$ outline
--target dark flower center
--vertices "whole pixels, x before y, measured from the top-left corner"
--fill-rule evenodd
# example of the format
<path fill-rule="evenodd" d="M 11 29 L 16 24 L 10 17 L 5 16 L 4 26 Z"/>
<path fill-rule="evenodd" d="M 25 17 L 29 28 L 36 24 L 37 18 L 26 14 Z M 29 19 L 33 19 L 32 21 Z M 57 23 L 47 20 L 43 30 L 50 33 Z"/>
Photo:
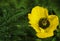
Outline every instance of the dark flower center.
<path fill-rule="evenodd" d="M 50 23 L 47 18 L 41 18 L 39 21 L 39 27 L 43 27 L 41 28 L 46 29 L 48 26 L 49 28 Z"/>

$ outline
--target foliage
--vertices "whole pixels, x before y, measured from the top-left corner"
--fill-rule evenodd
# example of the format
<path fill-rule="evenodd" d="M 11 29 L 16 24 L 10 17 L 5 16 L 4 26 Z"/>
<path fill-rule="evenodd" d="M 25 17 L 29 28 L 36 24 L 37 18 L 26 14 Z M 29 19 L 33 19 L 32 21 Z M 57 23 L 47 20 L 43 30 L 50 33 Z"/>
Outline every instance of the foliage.
<path fill-rule="evenodd" d="M 59 26 L 58 29 L 54 32 L 55 34 L 55 36 L 48 38 L 44 39 L 40 39 L 35 36 L 36 31 L 35 33 L 34 29 L 32 29 L 29 25 L 28 21 L 29 21 L 27 17 L 28 13 L 32 11 L 30 10 L 35 6 L 39 5 L 40 6 L 45 7 L 49 9 L 53 9 L 55 12 L 57 16 L 58 14 L 59 19 L 60 17 L 60 13 L 59 15 L 60 11 L 60 7 L 59 3 L 60 5 L 60 0 L 46 0 L 48 1 L 44 0 L 0 0 L 0 41 L 59 41 L 60 39 L 60 30 Z"/>

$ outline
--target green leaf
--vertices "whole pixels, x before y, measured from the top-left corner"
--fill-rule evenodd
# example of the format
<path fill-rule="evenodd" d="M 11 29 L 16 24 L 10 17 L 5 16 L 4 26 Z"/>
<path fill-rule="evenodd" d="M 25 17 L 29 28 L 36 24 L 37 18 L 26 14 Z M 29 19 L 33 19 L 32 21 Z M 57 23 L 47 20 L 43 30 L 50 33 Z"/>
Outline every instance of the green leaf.
<path fill-rule="evenodd" d="M 43 41 L 40 39 L 35 39 L 35 41 Z"/>
<path fill-rule="evenodd" d="M 56 38 L 53 38 L 52 41 L 56 41 Z"/>

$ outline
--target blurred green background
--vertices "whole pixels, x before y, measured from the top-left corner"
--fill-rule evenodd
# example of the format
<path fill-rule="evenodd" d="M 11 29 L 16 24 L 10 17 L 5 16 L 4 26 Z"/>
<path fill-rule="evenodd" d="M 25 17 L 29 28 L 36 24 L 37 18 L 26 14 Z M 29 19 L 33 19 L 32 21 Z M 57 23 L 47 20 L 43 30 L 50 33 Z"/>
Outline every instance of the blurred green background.
<path fill-rule="evenodd" d="M 58 27 L 56 31 L 54 33 L 56 34 L 54 36 L 49 38 L 41 39 L 35 36 L 37 35 L 34 35 L 37 33 L 33 30 L 35 29 L 33 29 L 29 26 L 28 21 L 29 21 L 27 16 L 28 14 L 29 13 L 30 13 L 32 8 L 36 6 L 41 6 L 49 9 L 50 10 L 54 10 L 54 11 L 59 18 L 60 20 L 60 0 L 0 0 L 0 41 L 59 41 L 60 39 L 60 27 L 59 29 L 60 25 Z"/>

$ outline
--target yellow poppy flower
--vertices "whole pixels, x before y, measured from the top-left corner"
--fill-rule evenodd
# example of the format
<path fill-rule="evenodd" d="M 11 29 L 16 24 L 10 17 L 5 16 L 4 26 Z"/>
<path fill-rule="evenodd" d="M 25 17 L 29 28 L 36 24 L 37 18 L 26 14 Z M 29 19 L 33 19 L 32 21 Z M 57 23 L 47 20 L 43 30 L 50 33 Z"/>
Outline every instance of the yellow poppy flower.
<path fill-rule="evenodd" d="M 45 38 L 50 37 L 54 35 L 54 30 L 56 30 L 59 23 L 58 17 L 55 15 L 48 15 L 48 10 L 45 8 L 38 6 L 37 6 L 33 8 L 31 12 L 31 13 L 28 14 L 29 23 L 32 25 L 30 25 L 36 32 L 36 36 L 40 38 Z"/>

